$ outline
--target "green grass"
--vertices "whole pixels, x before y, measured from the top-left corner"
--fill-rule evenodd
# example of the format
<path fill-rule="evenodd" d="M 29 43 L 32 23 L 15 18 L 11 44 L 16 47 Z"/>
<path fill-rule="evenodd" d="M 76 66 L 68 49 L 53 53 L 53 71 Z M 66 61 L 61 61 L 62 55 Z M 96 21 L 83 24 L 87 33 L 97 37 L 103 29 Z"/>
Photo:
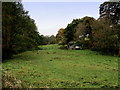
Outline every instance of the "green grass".
<path fill-rule="evenodd" d="M 22 87 L 27 88 L 31 87 L 32 88 L 91 88 L 110 87 L 114 87 L 118 86 L 118 57 L 109 56 L 101 55 L 98 53 L 93 51 L 87 50 L 62 50 L 58 48 L 61 46 L 57 45 L 48 45 L 44 46 L 39 46 L 44 50 L 28 51 L 14 56 L 14 59 L 8 60 L 4 62 L 2 67 L 3 69 L 3 75 L 4 79 L 11 80 L 7 79 L 8 75 L 5 74 L 8 73 L 11 75 L 11 78 L 15 77 L 13 78 L 16 79 L 10 82 L 15 82 L 15 80 L 22 81 L 20 82 Z M 7 84 L 2 86 L 6 87 Z"/>

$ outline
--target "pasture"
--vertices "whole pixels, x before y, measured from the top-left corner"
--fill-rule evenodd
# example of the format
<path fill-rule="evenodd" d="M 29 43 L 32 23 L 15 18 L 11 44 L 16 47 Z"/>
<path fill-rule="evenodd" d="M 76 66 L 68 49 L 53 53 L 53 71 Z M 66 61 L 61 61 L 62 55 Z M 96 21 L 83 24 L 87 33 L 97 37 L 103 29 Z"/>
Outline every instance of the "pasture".
<path fill-rule="evenodd" d="M 60 45 L 45 45 L 43 46 L 39 46 L 43 49 L 42 50 L 28 51 L 25 52 L 14 56 L 14 58 L 3 62 L 2 68 L 3 76 L 3 87 L 15 87 L 34 88 L 97 88 L 114 87 L 118 87 L 118 57 L 102 55 L 97 52 L 88 50 L 63 50 L 59 49 Z"/>

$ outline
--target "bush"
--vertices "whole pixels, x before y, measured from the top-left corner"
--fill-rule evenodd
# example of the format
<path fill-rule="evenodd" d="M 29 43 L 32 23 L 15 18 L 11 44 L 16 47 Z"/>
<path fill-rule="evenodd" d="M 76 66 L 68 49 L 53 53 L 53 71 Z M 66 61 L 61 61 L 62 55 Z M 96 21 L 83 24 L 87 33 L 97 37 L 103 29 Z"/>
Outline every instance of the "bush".
<path fill-rule="evenodd" d="M 66 45 L 61 45 L 60 49 L 68 49 L 68 46 Z"/>

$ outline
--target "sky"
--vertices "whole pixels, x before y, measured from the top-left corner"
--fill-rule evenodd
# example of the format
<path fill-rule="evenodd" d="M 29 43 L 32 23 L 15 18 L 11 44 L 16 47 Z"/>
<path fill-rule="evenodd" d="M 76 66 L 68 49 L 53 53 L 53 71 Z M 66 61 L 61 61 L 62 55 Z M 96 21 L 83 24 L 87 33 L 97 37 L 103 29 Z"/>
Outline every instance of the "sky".
<path fill-rule="evenodd" d="M 29 14 L 31 18 L 34 19 L 38 29 L 39 33 L 43 35 L 56 35 L 59 29 L 62 28 L 66 28 L 68 24 L 72 22 L 73 19 L 79 18 L 83 18 L 85 16 L 90 16 L 95 18 L 96 20 L 99 16 L 99 7 L 102 2 L 23 2 L 23 6 L 25 10 L 29 11 L 28 16 Z"/>

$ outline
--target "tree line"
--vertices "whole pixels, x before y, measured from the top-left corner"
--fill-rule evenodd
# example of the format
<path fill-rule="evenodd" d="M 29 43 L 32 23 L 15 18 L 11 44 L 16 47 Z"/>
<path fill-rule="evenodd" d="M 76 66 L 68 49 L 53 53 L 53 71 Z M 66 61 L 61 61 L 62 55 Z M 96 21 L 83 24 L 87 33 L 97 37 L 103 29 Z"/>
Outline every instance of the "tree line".
<path fill-rule="evenodd" d="M 99 14 L 100 12 L 100 17 L 96 20 L 95 18 L 86 16 L 80 19 L 75 19 L 69 24 L 68 24 L 66 28 L 61 28 L 58 32 L 56 36 L 56 39 L 57 43 L 62 44 L 64 47 L 69 49 L 71 45 L 74 45 L 79 46 L 83 49 L 89 49 L 97 51 L 100 51 L 102 53 L 114 55 L 119 55 L 120 57 L 120 2 L 104 2 L 104 3 L 100 5 Z"/>
<path fill-rule="evenodd" d="M 2 5 L 2 58 L 3 60 L 9 58 L 14 54 L 15 54 L 28 50 L 30 50 L 37 47 L 38 44 L 39 46 L 40 36 L 37 30 L 37 28 L 35 24 L 35 21 L 29 17 L 31 16 L 28 15 L 28 11 L 25 11 L 22 4 L 20 3 L 22 2 L 3 2 Z"/>
<path fill-rule="evenodd" d="M 36 25 L 35 21 L 28 15 L 28 11 L 24 10 L 23 6 L 21 2 L 3 2 L 2 5 L 2 60 L 8 59 L 12 57 L 15 53 L 16 54 L 23 52 L 27 50 L 30 50 L 39 49 L 38 46 L 39 45 L 55 43 L 54 38 L 56 37 L 52 36 L 48 36 L 40 35 L 40 33 L 39 33 L 37 28 Z"/>
<path fill-rule="evenodd" d="M 58 32 L 56 36 L 56 38 L 54 35 L 48 36 L 41 35 L 38 31 L 35 21 L 28 15 L 28 11 L 24 10 L 23 6 L 21 2 L 3 2 L 2 5 L 2 60 L 8 59 L 12 57 L 15 53 L 16 54 L 29 50 L 32 50 L 39 49 L 38 46 L 41 45 L 53 44 L 57 43 L 62 44 L 65 48 L 69 48 L 71 44 L 73 44 L 77 46 L 81 46 L 82 49 L 89 49 L 98 51 L 114 55 L 119 55 L 120 57 L 120 2 L 104 2 L 102 5 L 101 3 L 99 11 L 100 13 L 100 17 L 96 20 L 95 18 L 86 16 L 80 19 L 75 19 L 69 24 L 68 24 L 66 28 L 61 28 Z"/>

